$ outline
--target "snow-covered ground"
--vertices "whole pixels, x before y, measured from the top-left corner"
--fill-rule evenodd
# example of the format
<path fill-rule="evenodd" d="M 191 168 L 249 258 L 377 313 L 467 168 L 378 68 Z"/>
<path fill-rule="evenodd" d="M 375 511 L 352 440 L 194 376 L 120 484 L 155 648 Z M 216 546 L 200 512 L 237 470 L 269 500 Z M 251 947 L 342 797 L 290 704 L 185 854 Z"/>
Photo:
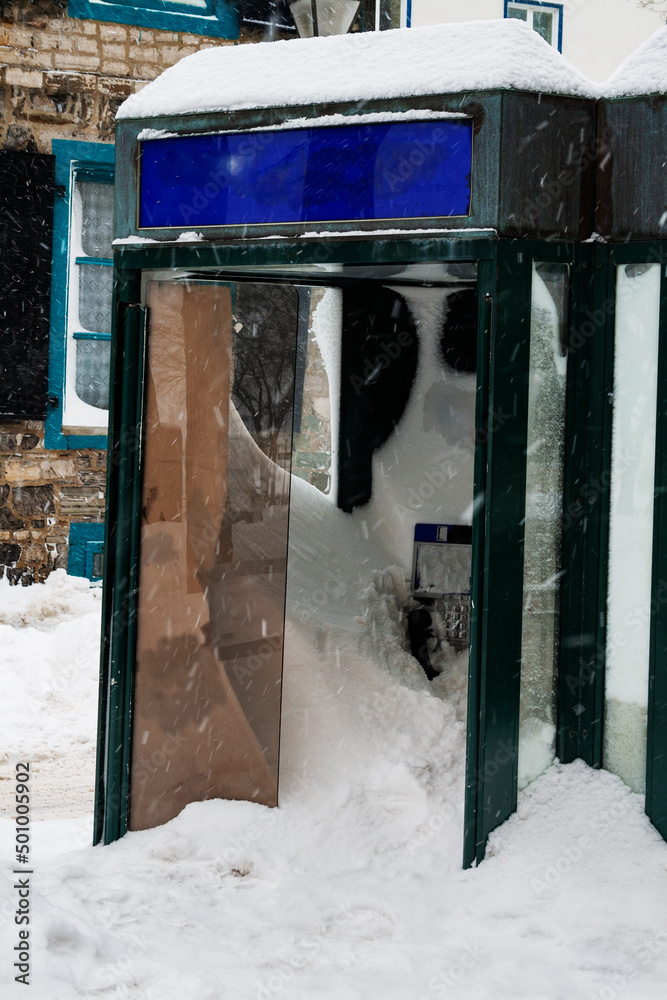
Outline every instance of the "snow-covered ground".
<path fill-rule="evenodd" d="M 642 801 L 613 776 L 578 764 L 554 767 L 522 793 L 518 813 L 492 837 L 486 861 L 475 870 L 461 871 L 464 746 L 464 678 L 457 662 L 433 690 L 388 626 L 402 581 L 395 571 L 377 575 L 358 604 L 361 632 L 330 627 L 314 639 L 313 629 L 295 620 L 288 629 L 292 664 L 285 677 L 280 809 L 220 800 L 190 804 L 176 819 L 157 829 L 132 833 L 110 847 L 90 847 L 100 595 L 83 581 L 55 573 L 45 585 L 11 589 L 1 582 L 2 784 L 6 818 L 14 763 L 26 756 L 34 763 L 32 853 L 31 996 L 37 1000 L 123 998 L 159 1000 L 427 1000 L 562 1000 L 566 997 L 639 1000 L 663 1000 L 667 978 L 667 847 L 645 818 Z M 23 996 L 23 985 L 13 983 L 13 947 L 18 943 L 13 885 L 14 822 L 0 819 L 3 889 L 0 895 L 0 979 L 3 997 Z"/>
<path fill-rule="evenodd" d="M 90 814 L 93 803 L 100 633 L 101 588 L 91 588 L 87 580 L 68 576 L 58 569 L 43 586 L 11 587 L 6 579 L 0 579 L 0 811 L 0 816 L 11 815 L 15 801 L 11 780 L 16 760 L 28 755 L 34 774 L 32 816 L 41 819 Z"/>

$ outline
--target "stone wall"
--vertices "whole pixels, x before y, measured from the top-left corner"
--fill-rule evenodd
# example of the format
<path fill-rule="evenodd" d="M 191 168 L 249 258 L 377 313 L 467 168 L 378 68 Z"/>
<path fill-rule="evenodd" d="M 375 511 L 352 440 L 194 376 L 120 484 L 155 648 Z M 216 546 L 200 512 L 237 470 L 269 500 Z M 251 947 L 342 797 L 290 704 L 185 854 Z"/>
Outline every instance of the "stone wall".
<path fill-rule="evenodd" d="M 101 523 L 104 519 L 104 501 L 106 478 L 106 452 L 99 450 L 45 450 L 44 445 L 44 423 L 25 421 L 14 425 L 4 424 L 0 432 L 0 577 L 6 575 L 12 583 L 28 584 L 37 581 L 43 581 L 54 568 L 67 568 L 69 526 L 73 522 Z"/>
<path fill-rule="evenodd" d="M 0 149 L 50 153 L 53 138 L 113 143 L 115 113 L 122 101 L 179 59 L 202 48 L 230 44 L 225 40 L 68 17 L 65 0 L 19 0 L 0 5 Z M 0 422 L 0 574 L 23 584 L 45 579 L 52 568 L 67 567 L 69 526 L 73 522 L 103 522 L 106 454 L 98 450 L 46 451 L 43 422 Z M 241 40 L 254 40 L 247 32 Z"/>
<path fill-rule="evenodd" d="M 0 149 L 51 154 L 52 139 L 113 142 L 115 115 L 120 103 L 182 57 L 202 49 L 236 42 L 181 32 L 171 32 L 68 17 L 66 0 L 0 0 Z M 30 421 L 0 422 L 0 574 L 23 584 L 45 579 L 53 568 L 67 567 L 69 526 L 73 522 L 103 522 L 104 504 L 106 454 L 98 450 L 53 451 L 44 449 L 44 423 Z M 312 406 L 304 425 L 303 452 L 319 447 Z M 240 42 L 260 41 L 263 29 L 242 29 Z M 309 468 L 314 459 L 308 458 L 302 474 L 316 483 L 320 468 Z"/>
<path fill-rule="evenodd" d="M 115 112 L 123 100 L 183 57 L 203 48 L 236 43 L 225 40 L 181 32 L 172 32 L 68 17 L 65 0 L 19 0 L 14 3 L 3 4 L 0 13 L 0 145 L 6 149 L 29 149 L 49 153 L 52 138 L 113 141 Z M 255 41 L 258 35 L 242 30 L 240 41 Z"/>

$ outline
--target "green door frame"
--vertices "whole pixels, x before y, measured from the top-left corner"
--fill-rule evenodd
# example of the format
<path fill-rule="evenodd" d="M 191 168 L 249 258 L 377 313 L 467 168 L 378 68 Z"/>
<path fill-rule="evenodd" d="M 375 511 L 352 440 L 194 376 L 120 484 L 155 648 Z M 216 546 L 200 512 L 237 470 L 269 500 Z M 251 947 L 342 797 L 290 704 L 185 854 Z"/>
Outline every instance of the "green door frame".
<path fill-rule="evenodd" d="M 486 496 L 484 517 L 477 528 L 473 602 L 481 612 L 478 649 L 471 661 L 468 695 L 468 738 L 464 867 L 481 862 L 489 834 L 516 810 L 517 796 L 523 578 L 523 553 L 532 262 L 566 263 L 570 265 L 570 294 L 567 338 L 568 368 L 563 526 L 563 577 L 560 614 L 560 659 L 558 670 L 557 756 L 566 763 L 580 757 L 598 768 L 601 761 L 609 467 L 611 362 L 609 325 L 613 320 L 613 297 L 608 290 L 607 248 L 600 245 L 531 240 L 502 240 L 498 242 L 495 274 L 488 274 L 486 293 L 493 300 L 480 327 L 480 353 L 486 351 L 488 390 L 479 390 L 488 400 L 488 411 L 477 415 L 487 449 L 477 448 L 476 497 Z"/>
<path fill-rule="evenodd" d="M 290 268 L 296 265 L 321 265 L 325 263 L 372 264 L 409 263 L 423 261 L 478 261 L 485 289 L 495 269 L 497 241 L 491 232 L 451 238 L 336 239 L 295 243 L 263 241 L 230 242 L 216 246 L 130 246 L 117 249 L 115 282 L 116 308 L 112 357 L 114 390 L 110 410 L 109 473 L 107 487 L 107 553 L 104 570 L 103 639 L 101 659 L 94 843 L 112 843 L 128 830 L 133 688 L 133 666 L 135 658 L 143 430 L 143 376 L 147 343 L 145 315 L 141 300 L 142 272 L 184 269 Z M 480 316 L 489 314 L 488 301 L 481 294 Z M 478 435 L 478 451 L 485 453 L 484 435 Z M 476 522 L 481 523 L 481 507 L 476 503 Z M 485 462 L 477 456 L 478 467 Z"/>
<path fill-rule="evenodd" d="M 116 272 L 117 305 L 113 355 L 115 392 L 111 410 L 104 614 L 96 802 L 95 843 L 115 841 L 127 831 L 139 543 L 144 362 L 147 338 L 140 300 L 143 270 L 267 268 L 279 269 L 327 263 L 380 264 L 457 260 L 477 261 L 479 298 L 477 421 L 473 531 L 473 597 L 464 860 L 466 866 L 482 860 L 488 834 L 516 809 L 523 560 L 516 555 L 522 551 L 532 260 L 576 264 L 583 251 L 567 241 L 499 240 L 491 235 L 457 236 L 453 238 L 353 238 L 295 242 L 249 241 L 207 246 L 127 246 L 117 251 Z M 579 292 L 572 268 L 573 304 Z M 571 628 L 564 605 L 564 635 Z M 590 350 L 599 340 L 588 338 L 584 345 Z M 580 392 L 579 406 L 588 405 Z M 572 752 L 579 757 L 577 740 Z"/>

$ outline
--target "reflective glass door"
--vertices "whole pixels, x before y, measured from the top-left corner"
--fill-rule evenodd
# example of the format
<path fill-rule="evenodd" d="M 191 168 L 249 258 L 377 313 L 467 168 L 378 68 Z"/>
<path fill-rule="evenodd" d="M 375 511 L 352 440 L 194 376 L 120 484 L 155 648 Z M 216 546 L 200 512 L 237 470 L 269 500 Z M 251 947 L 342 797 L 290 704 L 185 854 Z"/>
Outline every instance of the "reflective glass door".
<path fill-rule="evenodd" d="M 140 566 L 131 776 L 130 829 L 152 827 L 176 815 L 188 802 L 215 797 L 240 798 L 271 805 L 277 803 L 278 763 L 291 445 L 298 297 L 292 286 L 186 280 L 149 280 L 145 297 L 149 312 L 140 551 Z"/>

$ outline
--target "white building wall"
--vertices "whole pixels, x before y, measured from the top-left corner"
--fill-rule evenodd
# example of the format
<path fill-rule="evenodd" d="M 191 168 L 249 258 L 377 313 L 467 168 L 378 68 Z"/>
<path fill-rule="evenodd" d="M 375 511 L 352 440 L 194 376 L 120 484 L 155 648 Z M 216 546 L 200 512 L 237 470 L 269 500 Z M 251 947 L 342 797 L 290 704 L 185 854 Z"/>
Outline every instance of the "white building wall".
<path fill-rule="evenodd" d="M 563 0 L 563 55 L 592 80 L 602 82 L 644 41 L 665 23 L 665 12 L 640 6 L 637 0 Z M 412 0 L 412 26 L 417 27 L 431 24 L 502 18 L 504 14 L 504 0 Z"/>

